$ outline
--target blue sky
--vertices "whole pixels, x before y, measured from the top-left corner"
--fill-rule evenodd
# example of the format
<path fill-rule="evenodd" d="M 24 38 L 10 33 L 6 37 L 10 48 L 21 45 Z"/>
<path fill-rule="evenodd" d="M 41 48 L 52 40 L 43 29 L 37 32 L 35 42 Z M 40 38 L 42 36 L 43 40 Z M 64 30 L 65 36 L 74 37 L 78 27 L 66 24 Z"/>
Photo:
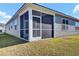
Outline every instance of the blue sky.
<path fill-rule="evenodd" d="M 53 9 L 66 14 L 69 15 L 79 18 L 79 15 L 78 14 L 73 12 L 74 9 L 76 5 L 79 5 L 76 3 L 49 3 L 51 4 L 45 3 L 47 4 L 39 4 L 45 6 L 49 8 Z"/>
<path fill-rule="evenodd" d="M 68 15 L 70 15 L 74 17 L 79 18 L 79 4 L 77 3 L 42 3 L 44 4 L 39 4 L 45 6 L 52 9 L 59 11 Z M 10 19 L 15 13 L 23 4 L 24 3 L 8 3 L 4 4 L 6 3 L 2 4 L 4 3 L 0 4 L 0 22 L 5 23 L 9 20 L 7 19 Z"/>
<path fill-rule="evenodd" d="M 0 11 L 3 11 L 10 15 L 13 15 L 22 5 L 23 4 L 15 3 L 0 3 Z"/>
<path fill-rule="evenodd" d="M 0 3 L 0 23 L 6 23 L 15 13 L 23 4 L 24 3 Z"/>
<path fill-rule="evenodd" d="M 72 16 L 76 18 L 79 18 L 79 4 L 77 3 L 48 3 L 50 4 L 47 3 L 45 4 L 41 4 L 39 5 L 45 6 L 49 8 L 53 9 L 66 14 Z M 79 23 L 76 23 L 76 26 L 79 26 Z"/>

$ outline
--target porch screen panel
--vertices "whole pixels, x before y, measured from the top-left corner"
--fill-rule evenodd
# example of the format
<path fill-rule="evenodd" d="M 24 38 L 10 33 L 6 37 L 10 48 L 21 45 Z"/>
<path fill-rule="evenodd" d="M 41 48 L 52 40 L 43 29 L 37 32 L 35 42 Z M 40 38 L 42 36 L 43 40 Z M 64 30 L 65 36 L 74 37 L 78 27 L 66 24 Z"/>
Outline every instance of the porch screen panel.
<path fill-rule="evenodd" d="M 53 16 L 48 14 L 42 13 L 42 38 L 52 38 L 53 36 Z"/>
<path fill-rule="evenodd" d="M 33 37 L 40 37 L 40 21 L 41 13 L 38 11 L 32 10 L 33 23 Z"/>
<path fill-rule="evenodd" d="M 28 23 L 29 23 L 28 18 L 28 10 L 27 12 L 20 16 L 20 37 L 28 40 L 29 33 L 29 29 L 28 31 L 29 28 Z"/>
<path fill-rule="evenodd" d="M 20 28 L 21 29 L 25 28 L 24 27 L 23 23 L 24 23 L 23 17 L 24 18 L 22 14 L 20 17 L 20 25 L 21 23 Z"/>
<path fill-rule="evenodd" d="M 41 12 L 33 10 L 32 11 L 32 15 L 41 16 Z"/>
<path fill-rule="evenodd" d="M 40 35 L 40 18 L 36 17 L 33 17 L 33 37 L 39 37 Z"/>
<path fill-rule="evenodd" d="M 33 29 L 40 29 L 40 18 L 37 17 L 33 17 Z"/>

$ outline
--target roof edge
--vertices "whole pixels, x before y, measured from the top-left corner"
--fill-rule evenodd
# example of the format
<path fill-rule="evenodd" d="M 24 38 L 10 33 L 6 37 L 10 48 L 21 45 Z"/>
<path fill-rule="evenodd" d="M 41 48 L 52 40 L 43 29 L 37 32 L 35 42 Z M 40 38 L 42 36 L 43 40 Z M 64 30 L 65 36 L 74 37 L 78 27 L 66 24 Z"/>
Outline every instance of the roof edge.
<path fill-rule="evenodd" d="M 45 8 L 55 12 L 57 14 L 61 14 L 59 15 L 63 14 L 64 16 L 68 16 L 75 19 L 78 19 L 79 22 L 79 19 L 77 18 L 66 14 L 53 9 L 40 5 L 36 3 L 32 3 L 34 4 Z"/>
<path fill-rule="evenodd" d="M 61 14 L 65 16 L 68 16 L 68 18 L 76 19 L 77 20 L 74 20 L 79 22 L 79 19 L 75 17 L 68 15 L 63 13 L 50 8 L 40 5 L 36 3 L 31 3 L 33 4 L 47 9 L 53 11 L 57 14 L 61 15 Z M 17 15 L 24 5 L 26 5 L 26 3 L 24 3 L 15 13 L 11 18 L 5 25 L 7 25 L 12 19 L 15 15 Z"/>
<path fill-rule="evenodd" d="M 11 20 L 20 10 L 26 3 L 24 3 L 15 13 L 5 25 L 7 25 Z"/>

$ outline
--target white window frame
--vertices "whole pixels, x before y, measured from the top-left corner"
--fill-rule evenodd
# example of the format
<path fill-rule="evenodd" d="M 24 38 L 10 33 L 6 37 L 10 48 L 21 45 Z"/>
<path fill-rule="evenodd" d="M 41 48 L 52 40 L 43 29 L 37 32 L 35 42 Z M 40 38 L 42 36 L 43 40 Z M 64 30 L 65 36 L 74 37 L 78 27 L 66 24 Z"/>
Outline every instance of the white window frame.
<path fill-rule="evenodd" d="M 32 26 L 33 30 L 32 28 L 32 32 L 34 30 L 40 30 L 40 36 L 36 36 L 39 38 L 41 38 L 41 16 L 32 15 L 32 20 L 34 16 L 35 17 L 40 18 L 40 28 L 39 29 L 33 28 L 33 25 Z M 31 23 L 33 24 L 33 22 Z"/>
<path fill-rule="evenodd" d="M 64 25 L 65 27 L 65 29 L 62 28 L 62 30 L 67 31 L 69 29 L 66 27 L 69 27 L 67 23 L 66 25 L 66 21 L 65 24 L 63 24 L 63 20 L 67 20 L 69 19 L 63 18 L 62 18 L 62 27 Z M 68 21 L 68 22 L 69 22 L 70 21 Z"/>

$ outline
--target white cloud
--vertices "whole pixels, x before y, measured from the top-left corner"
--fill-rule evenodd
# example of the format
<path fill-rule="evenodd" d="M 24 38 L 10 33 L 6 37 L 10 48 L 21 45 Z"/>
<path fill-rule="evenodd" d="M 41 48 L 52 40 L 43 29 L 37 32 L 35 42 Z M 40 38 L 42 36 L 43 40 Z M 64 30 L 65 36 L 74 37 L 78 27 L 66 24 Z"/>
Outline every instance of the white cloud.
<path fill-rule="evenodd" d="M 79 4 L 77 4 L 74 9 L 73 11 L 74 13 L 79 12 Z"/>
<path fill-rule="evenodd" d="M 0 11 L 0 23 L 5 23 L 12 17 L 9 15 L 5 12 L 4 11 Z"/>

